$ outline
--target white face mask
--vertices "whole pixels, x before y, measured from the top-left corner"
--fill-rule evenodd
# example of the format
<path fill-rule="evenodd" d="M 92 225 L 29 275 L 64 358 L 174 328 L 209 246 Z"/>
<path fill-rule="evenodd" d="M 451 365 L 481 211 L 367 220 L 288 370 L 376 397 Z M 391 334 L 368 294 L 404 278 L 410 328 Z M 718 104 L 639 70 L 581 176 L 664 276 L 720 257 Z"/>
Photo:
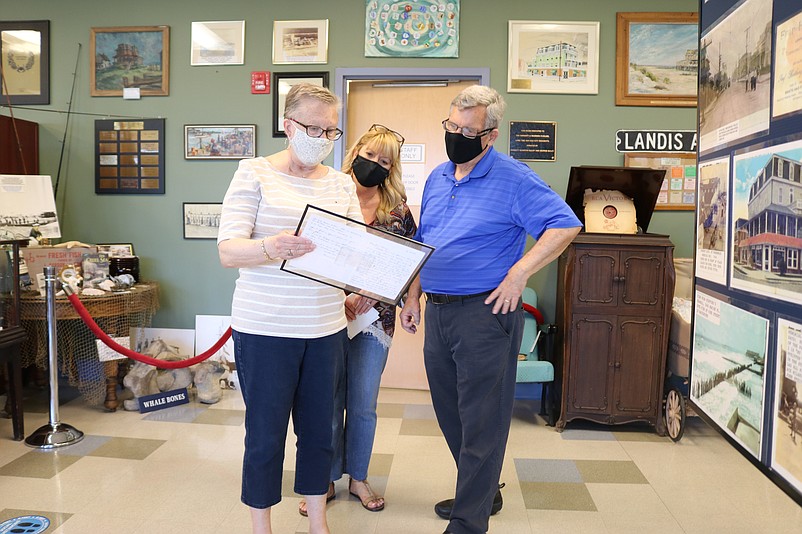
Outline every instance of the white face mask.
<path fill-rule="evenodd" d="M 309 167 L 318 165 L 330 154 L 333 148 L 333 142 L 325 137 L 315 138 L 311 137 L 300 127 L 296 126 L 294 135 L 290 139 L 289 143 L 295 155 L 302 164 Z"/>

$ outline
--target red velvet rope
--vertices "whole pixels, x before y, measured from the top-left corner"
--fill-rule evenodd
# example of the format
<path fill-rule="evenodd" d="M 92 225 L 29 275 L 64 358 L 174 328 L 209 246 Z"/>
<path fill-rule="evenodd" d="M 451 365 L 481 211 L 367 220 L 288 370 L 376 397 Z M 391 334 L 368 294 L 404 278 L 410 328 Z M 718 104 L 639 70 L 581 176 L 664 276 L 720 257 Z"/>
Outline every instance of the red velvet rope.
<path fill-rule="evenodd" d="M 523 309 L 534 316 L 538 325 L 542 325 L 544 322 L 544 318 L 541 312 L 536 308 L 527 303 L 522 303 Z"/>
<path fill-rule="evenodd" d="M 76 294 L 69 294 L 68 298 L 74 308 L 86 325 L 95 335 L 99 339 L 110 348 L 130 358 L 140 362 L 164 369 L 170 369 L 185 368 L 191 366 L 207 359 L 218 351 L 227 341 L 231 335 L 231 328 L 229 327 L 223 335 L 213 346 L 203 353 L 188 359 L 176 361 L 166 361 L 136 352 L 117 343 L 113 340 L 97 325 Z"/>

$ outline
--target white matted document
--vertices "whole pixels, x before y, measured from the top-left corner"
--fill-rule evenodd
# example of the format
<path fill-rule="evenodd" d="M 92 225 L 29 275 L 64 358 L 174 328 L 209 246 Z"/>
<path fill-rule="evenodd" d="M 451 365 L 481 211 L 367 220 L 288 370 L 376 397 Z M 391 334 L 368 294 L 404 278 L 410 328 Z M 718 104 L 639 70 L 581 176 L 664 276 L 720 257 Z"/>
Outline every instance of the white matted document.
<path fill-rule="evenodd" d="M 397 304 L 435 248 L 385 231 L 308 204 L 295 233 L 309 239 L 316 245 L 315 250 L 300 257 L 284 261 L 280 268 L 288 272 L 389 304 Z"/>

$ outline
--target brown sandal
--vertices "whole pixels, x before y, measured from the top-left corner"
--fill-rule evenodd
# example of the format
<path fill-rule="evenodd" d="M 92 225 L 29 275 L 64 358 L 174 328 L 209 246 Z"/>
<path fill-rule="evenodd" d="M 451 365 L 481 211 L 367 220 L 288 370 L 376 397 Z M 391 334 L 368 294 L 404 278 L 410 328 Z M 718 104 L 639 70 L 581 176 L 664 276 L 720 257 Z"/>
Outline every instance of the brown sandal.
<path fill-rule="evenodd" d="M 326 494 L 326 504 L 332 500 L 336 497 L 336 492 L 334 482 L 330 482 L 328 490 Z M 308 513 L 306 507 L 306 500 L 302 499 L 299 503 L 298 511 L 301 516 L 308 517 Z"/>
<path fill-rule="evenodd" d="M 374 493 L 367 480 L 357 481 L 363 483 L 369 492 L 369 497 L 364 501 L 358 494 L 351 490 L 351 486 L 355 479 L 349 478 L 349 493 L 361 501 L 362 507 L 371 512 L 377 512 L 383 510 L 385 506 L 385 502 L 383 496 L 378 496 Z M 369 506 L 373 503 L 377 504 L 373 506 Z"/>

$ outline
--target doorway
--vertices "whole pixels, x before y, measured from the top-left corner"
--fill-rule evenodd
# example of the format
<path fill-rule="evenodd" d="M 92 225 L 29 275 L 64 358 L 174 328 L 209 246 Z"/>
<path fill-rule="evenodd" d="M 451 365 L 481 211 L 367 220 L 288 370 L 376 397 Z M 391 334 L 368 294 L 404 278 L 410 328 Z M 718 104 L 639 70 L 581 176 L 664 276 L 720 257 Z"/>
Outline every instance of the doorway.
<path fill-rule="evenodd" d="M 410 209 L 417 221 L 420 215 L 420 199 L 426 178 L 435 167 L 447 159 L 444 144 L 444 134 L 439 122 L 448 115 L 450 102 L 459 91 L 468 86 L 478 84 L 489 85 L 489 69 L 368 69 L 356 68 L 352 69 L 337 69 L 335 73 L 335 91 L 342 100 L 343 108 L 340 118 L 340 127 L 345 133 L 335 148 L 335 168 L 340 168 L 346 151 L 372 124 L 381 124 L 399 132 L 405 139 L 402 155 L 402 171 Z M 382 380 L 382 387 L 428 390 L 423 360 L 423 322 L 418 327 L 418 334 L 408 334 L 397 324 L 392 345 Z M 422 308 L 426 305 L 421 298 Z"/>

